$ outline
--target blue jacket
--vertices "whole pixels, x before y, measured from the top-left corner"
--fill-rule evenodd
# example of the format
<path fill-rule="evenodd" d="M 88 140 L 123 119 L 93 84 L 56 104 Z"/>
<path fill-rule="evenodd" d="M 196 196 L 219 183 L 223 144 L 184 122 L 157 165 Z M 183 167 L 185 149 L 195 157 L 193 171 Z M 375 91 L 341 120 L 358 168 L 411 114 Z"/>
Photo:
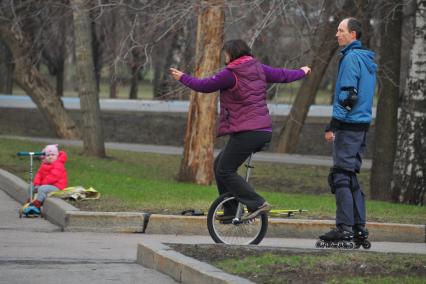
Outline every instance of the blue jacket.
<path fill-rule="evenodd" d="M 340 61 L 333 103 L 333 119 L 345 123 L 356 123 L 369 124 L 372 119 L 372 112 L 373 98 L 375 91 L 377 65 L 374 60 L 375 53 L 362 47 L 361 41 L 356 40 L 341 50 L 343 56 Z M 350 87 L 355 88 L 358 94 L 358 99 L 351 111 L 344 108 L 341 104 L 347 98 L 349 94 L 345 89 Z"/>

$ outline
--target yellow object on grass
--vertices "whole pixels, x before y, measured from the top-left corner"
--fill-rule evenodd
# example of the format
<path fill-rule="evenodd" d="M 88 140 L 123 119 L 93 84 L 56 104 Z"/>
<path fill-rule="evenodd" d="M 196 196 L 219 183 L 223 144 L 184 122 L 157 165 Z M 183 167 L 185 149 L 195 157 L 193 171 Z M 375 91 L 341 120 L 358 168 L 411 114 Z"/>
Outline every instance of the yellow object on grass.
<path fill-rule="evenodd" d="M 47 196 L 55 197 L 63 199 L 71 199 L 76 201 L 92 199 L 99 199 L 100 197 L 100 193 L 91 187 L 87 189 L 81 186 L 77 186 L 73 187 L 69 187 L 62 190 L 51 192 Z"/>

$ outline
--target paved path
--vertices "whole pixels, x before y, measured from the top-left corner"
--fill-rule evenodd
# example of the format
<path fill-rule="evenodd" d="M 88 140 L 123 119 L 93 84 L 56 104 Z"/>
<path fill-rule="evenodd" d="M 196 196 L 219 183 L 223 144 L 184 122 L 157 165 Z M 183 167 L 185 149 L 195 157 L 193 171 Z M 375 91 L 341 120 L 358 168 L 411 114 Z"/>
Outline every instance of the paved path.
<path fill-rule="evenodd" d="M 301 155 L 295 154 L 283 154 L 268 152 L 258 152 L 254 157 L 254 161 L 260 161 L 290 164 L 305 165 L 324 166 L 331 167 L 332 165 L 332 158 L 328 156 Z M 153 145 L 135 144 L 128 143 L 108 142 L 104 144 L 107 149 L 125 150 L 128 151 L 154 153 L 176 155 L 182 155 L 183 147 Z M 47 143 L 67 145 L 78 146 L 83 146 L 82 141 L 78 140 L 69 140 L 50 138 L 28 137 L 18 137 L 14 136 L 0 135 L 0 137 L 17 139 L 40 142 Z M 371 160 L 364 159 L 362 166 L 363 169 L 371 169 Z M 218 155 L 218 150 L 215 150 L 215 155 Z"/>
<path fill-rule="evenodd" d="M 59 228 L 43 219 L 18 219 L 18 212 L 19 204 L 13 200 L 0 189 L 0 283 L 10 284 L 21 283 L 48 284 L 52 283 L 77 284 L 89 283 L 93 284 L 116 283 L 144 283 L 151 284 L 166 283 L 176 283 L 173 279 L 154 270 L 145 268 L 136 263 L 136 245 L 145 235 L 127 234 L 128 235 L 113 234 L 71 233 L 60 232 Z"/>
<path fill-rule="evenodd" d="M 160 112 L 187 112 L 189 107 L 189 101 L 170 101 L 148 100 L 108 99 L 100 99 L 100 106 L 101 110 L 128 111 Z M 29 96 L 13 95 L 4 95 L 0 94 L 0 108 L 36 108 L 36 106 Z M 331 105 L 312 105 L 308 113 L 308 116 L 321 117 L 329 117 L 332 111 Z M 268 105 L 271 115 L 288 115 L 292 105 L 284 104 L 279 104 L 271 102 Z M 78 97 L 62 97 L 62 100 L 66 109 L 80 109 L 80 101 Z"/>

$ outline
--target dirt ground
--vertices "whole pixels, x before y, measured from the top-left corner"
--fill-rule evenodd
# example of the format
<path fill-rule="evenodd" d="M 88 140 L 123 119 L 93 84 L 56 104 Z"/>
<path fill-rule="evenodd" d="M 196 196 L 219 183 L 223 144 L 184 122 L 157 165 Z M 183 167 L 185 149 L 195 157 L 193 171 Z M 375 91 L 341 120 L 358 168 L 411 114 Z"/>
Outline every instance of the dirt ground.
<path fill-rule="evenodd" d="M 362 282 L 350 282 L 354 283 L 361 283 L 365 280 L 374 281 L 383 277 L 397 278 L 408 276 L 426 280 L 426 256 L 419 257 L 411 255 L 376 253 L 363 250 L 308 250 L 270 247 L 250 246 L 206 245 L 168 244 L 174 249 L 183 254 L 217 266 L 217 262 L 229 259 L 243 260 L 250 256 L 261 256 L 270 252 L 280 258 L 292 258 L 298 260 L 306 256 L 306 261 L 300 260 L 303 265 L 267 264 L 256 263 L 256 269 L 238 275 L 257 283 L 322 283 L 326 282 L 337 283 L 347 282 L 342 280 L 357 277 L 363 279 Z M 342 256 L 348 260 L 341 263 Z"/>

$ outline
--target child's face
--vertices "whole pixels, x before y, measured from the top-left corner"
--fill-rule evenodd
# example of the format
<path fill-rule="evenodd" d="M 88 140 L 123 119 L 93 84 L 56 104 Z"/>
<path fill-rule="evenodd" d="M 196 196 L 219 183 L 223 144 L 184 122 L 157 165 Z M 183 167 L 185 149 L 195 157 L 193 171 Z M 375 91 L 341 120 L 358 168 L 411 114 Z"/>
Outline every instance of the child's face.
<path fill-rule="evenodd" d="M 52 163 L 56 161 L 58 156 L 57 154 L 48 153 L 45 157 L 44 160 L 44 162 L 48 163 Z"/>

